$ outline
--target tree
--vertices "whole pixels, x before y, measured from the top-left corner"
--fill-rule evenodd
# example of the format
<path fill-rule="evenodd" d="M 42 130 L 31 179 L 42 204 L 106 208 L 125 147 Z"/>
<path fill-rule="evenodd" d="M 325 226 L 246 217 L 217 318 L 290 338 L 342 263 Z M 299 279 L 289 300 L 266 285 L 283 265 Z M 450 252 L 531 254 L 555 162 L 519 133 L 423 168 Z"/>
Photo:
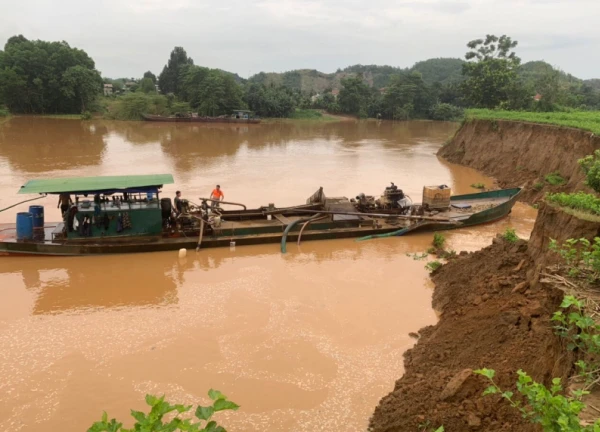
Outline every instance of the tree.
<path fill-rule="evenodd" d="M 562 104 L 564 96 L 561 88 L 560 77 L 560 72 L 556 70 L 552 69 L 543 74 L 536 80 L 535 87 L 536 91 L 541 95 L 541 99 L 537 102 L 536 106 L 539 111 L 547 112 L 554 111 L 559 104 Z"/>
<path fill-rule="evenodd" d="M 173 93 L 177 96 L 179 96 L 181 89 L 181 77 L 187 66 L 193 66 L 193 60 L 187 56 L 186 51 L 181 47 L 175 47 L 171 53 L 168 61 L 158 78 L 160 92 L 164 94 Z"/>
<path fill-rule="evenodd" d="M 147 77 L 145 77 L 140 81 L 139 86 L 138 86 L 141 91 L 145 93 L 152 93 L 156 92 L 155 84 L 154 83 L 151 78 Z"/>
<path fill-rule="evenodd" d="M 80 112 L 86 111 L 87 107 L 97 96 L 100 92 L 102 87 L 102 80 L 100 74 L 96 71 L 78 65 L 69 68 L 62 74 L 62 91 L 65 96 L 69 98 L 73 98 L 78 100 L 80 104 Z"/>
<path fill-rule="evenodd" d="M 342 88 L 340 91 L 338 98 L 338 104 L 342 112 L 359 116 L 360 117 L 367 117 L 367 110 L 368 100 L 370 92 L 368 86 L 364 83 L 362 73 L 358 74 L 341 80 Z"/>
<path fill-rule="evenodd" d="M 467 78 L 463 84 L 463 91 L 472 105 L 484 108 L 494 108 L 508 100 L 507 89 L 517 78 L 517 72 L 521 61 L 512 50 L 517 46 L 518 42 L 505 35 L 499 37 L 492 35 L 487 35 L 485 39 L 478 39 L 470 41 L 467 45 L 470 50 L 464 57 L 469 61 L 463 65 L 463 75 Z"/>
<path fill-rule="evenodd" d="M 295 110 L 296 106 L 296 102 L 290 90 L 281 86 L 266 86 L 256 83 L 250 83 L 245 87 L 244 99 L 250 109 L 260 116 L 267 117 L 289 117 Z"/>
<path fill-rule="evenodd" d="M 156 84 L 157 82 L 157 77 L 150 71 L 148 71 L 144 73 L 143 78 L 149 78 L 152 80 L 153 84 Z"/>
<path fill-rule="evenodd" d="M 39 40 L 31 41 L 20 35 L 11 37 L 5 45 L 4 51 L 0 51 L 0 98 L 11 111 L 25 113 L 78 113 L 89 108 L 92 101 L 101 93 L 102 81 L 93 61 L 84 51 L 71 47 L 65 42 L 48 42 Z"/>

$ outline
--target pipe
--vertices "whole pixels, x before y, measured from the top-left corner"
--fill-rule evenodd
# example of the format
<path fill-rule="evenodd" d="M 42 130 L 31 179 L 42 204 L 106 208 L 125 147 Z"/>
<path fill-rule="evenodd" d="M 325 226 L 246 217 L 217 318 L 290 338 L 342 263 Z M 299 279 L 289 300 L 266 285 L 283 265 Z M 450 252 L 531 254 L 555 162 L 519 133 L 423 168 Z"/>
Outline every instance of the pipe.
<path fill-rule="evenodd" d="M 200 200 L 204 201 L 219 202 L 217 203 L 232 205 L 239 206 L 243 207 L 244 210 L 248 210 L 247 209 L 246 205 L 240 203 L 228 202 L 218 200 L 209 198 L 199 198 Z"/>
<path fill-rule="evenodd" d="M 396 236 L 401 236 L 408 232 L 413 230 L 433 223 L 434 222 L 427 222 L 417 223 L 408 227 L 403 228 L 399 230 L 388 233 L 368 235 L 368 236 L 357 238 L 356 241 L 361 241 L 379 238 L 384 238 Z M 448 225 L 461 225 L 461 222 L 450 222 L 446 223 L 441 224 Z"/>
<path fill-rule="evenodd" d="M 340 215 L 348 215 L 363 216 L 381 218 L 400 218 L 405 219 L 428 220 L 442 222 L 449 222 L 452 220 L 448 218 L 440 218 L 424 216 L 412 216 L 392 214 L 365 213 L 357 212 L 332 211 L 318 210 L 295 210 L 296 213 L 305 213 L 310 214 L 312 213 Z"/>
<path fill-rule="evenodd" d="M 281 253 L 286 253 L 286 243 L 288 234 L 293 227 L 302 222 L 306 222 L 310 221 L 310 217 L 306 219 L 299 219 L 292 222 L 286 227 L 283 233 L 281 241 Z"/>
<path fill-rule="evenodd" d="M 24 203 L 40 199 L 46 197 L 46 195 L 44 195 L 31 199 L 25 200 L 0 210 L 0 212 L 2 212 L 9 209 L 17 206 Z"/>
<path fill-rule="evenodd" d="M 196 249 L 196 252 L 198 252 L 201 246 L 202 241 L 203 237 L 204 223 L 204 219 L 200 218 L 201 220 L 199 237 L 198 242 Z"/>
<path fill-rule="evenodd" d="M 321 216 L 319 213 L 312 218 L 303 224 L 298 237 L 297 244 L 300 245 L 301 241 L 301 237 L 304 230 L 310 223 L 327 218 L 329 216 Z"/>

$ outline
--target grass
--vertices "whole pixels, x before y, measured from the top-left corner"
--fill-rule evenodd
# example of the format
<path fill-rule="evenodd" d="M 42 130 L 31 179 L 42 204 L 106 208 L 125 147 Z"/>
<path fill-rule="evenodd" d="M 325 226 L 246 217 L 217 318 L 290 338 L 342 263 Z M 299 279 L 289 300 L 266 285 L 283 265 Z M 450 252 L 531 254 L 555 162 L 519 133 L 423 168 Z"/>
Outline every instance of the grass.
<path fill-rule="evenodd" d="M 536 123 L 552 124 L 553 125 L 570 127 L 584 130 L 592 132 L 596 134 L 600 134 L 600 114 L 596 111 L 549 112 L 551 113 L 535 112 L 515 111 L 491 110 L 487 109 L 470 109 L 466 111 L 466 119 L 502 120 L 521 121 Z"/>
<path fill-rule="evenodd" d="M 533 185 L 533 189 L 534 189 L 539 192 L 540 191 L 543 189 L 544 185 L 542 182 L 538 182 Z"/>
<path fill-rule="evenodd" d="M 556 186 L 562 185 L 566 183 L 566 180 L 562 177 L 558 171 L 556 171 L 545 176 L 545 181 L 550 184 Z"/>
<path fill-rule="evenodd" d="M 485 184 L 481 183 L 475 183 L 470 185 L 472 186 L 470 187 L 477 189 L 483 189 L 485 188 Z"/>
<path fill-rule="evenodd" d="M 435 260 L 426 264 L 425 268 L 430 272 L 433 272 L 439 268 L 443 265 L 440 261 Z"/>
<path fill-rule="evenodd" d="M 300 120 L 323 121 L 334 121 L 338 120 L 338 119 L 325 113 L 325 114 L 318 110 L 310 109 L 301 109 L 297 108 L 293 114 L 288 118 L 295 120 Z"/>
<path fill-rule="evenodd" d="M 47 114 L 43 114 L 41 115 L 36 115 L 36 117 L 50 118 L 63 119 L 72 119 L 81 120 L 81 114 L 51 114 L 45 115 Z"/>
<path fill-rule="evenodd" d="M 433 239 L 433 246 L 438 249 L 443 249 L 445 244 L 446 239 L 445 238 L 443 234 L 439 233 L 435 233 Z"/>
<path fill-rule="evenodd" d="M 598 218 L 600 217 L 600 198 L 594 195 L 582 192 L 575 193 L 553 193 L 547 194 L 545 198 L 547 202 L 557 205 L 564 209 L 566 211 L 568 209 L 573 211 L 567 213 L 569 213 L 584 220 L 583 215 L 589 215 Z"/>

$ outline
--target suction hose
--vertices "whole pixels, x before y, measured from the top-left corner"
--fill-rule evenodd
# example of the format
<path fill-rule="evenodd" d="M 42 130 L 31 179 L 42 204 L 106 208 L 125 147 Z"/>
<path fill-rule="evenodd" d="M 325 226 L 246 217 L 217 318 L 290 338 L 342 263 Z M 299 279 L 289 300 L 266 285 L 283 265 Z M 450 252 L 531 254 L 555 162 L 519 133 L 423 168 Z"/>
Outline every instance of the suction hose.
<path fill-rule="evenodd" d="M 281 253 L 286 253 L 286 243 L 288 234 L 298 223 L 309 222 L 311 221 L 312 217 L 311 218 L 299 219 L 292 222 L 286 227 L 283 233 L 281 241 Z"/>
<path fill-rule="evenodd" d="M 45 197 L 47 195 L 45 195 L 31 199 L 25 200 L 0 210 L 0 212 L 2 212 L 9 209 L 17 206 L 24 203 L 40 199 Z"/>

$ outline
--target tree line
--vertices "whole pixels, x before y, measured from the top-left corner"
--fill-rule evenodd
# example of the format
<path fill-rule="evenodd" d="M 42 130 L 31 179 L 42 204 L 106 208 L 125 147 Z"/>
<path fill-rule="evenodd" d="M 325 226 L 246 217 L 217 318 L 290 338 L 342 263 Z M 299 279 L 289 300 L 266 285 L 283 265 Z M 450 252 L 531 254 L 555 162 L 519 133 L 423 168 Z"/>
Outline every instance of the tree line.
<path fill-rule="evenodd" d="M 467 43 L 466 62 L 458 59 L 435 59 L 419 63 L 409 70 L 385 66 L 375 67 L 379 73 L 370 73 L 374 66 L 355 66 L 344 69 L 337 89 L 329 88 L 320 94 L 302 90 L 302 74 L 298 71 L 287 73 L 279 83 L 268 82 L 268 74 L 261 73 L 248 80 L 226 71 L 197 66 L 182 47 L 175 47 L 158 77 L 149 70 L 139 79 L 102 79 L 92 59 L 82 50 L 70 47 L 66 42 L 31 41 L 21 36 L 11 37 L 0 54 L 0 103 L 14 113 L 81 113 L 87 111 L 104 111 L 108 117 L 123 119 L 139 119 L 143 113 L 168 114 L 193 111 L 206 116 L 225 115 L 236 109 L 249 109 L 263 117 L 289 117 L 299 108 L 311 108 L 357 116 L 401 120 L 420 118 L 451 120 L 462 117 L 464 108 L 495 108 L 512 110 L 557 111 L 568 108 L 587 109 L 600 109 L 600 89 L 577 82 L 551 67 L 540 71 L 538 65 L 523 67 L 515 51 L 518 43 L 507 36 L 488 36 Z M 112 100 L 101 99 L 103 83 L 111 84 L 118 95 Z M 308 71 L 311 79 L 323 79 L 317 71 Z"/>

